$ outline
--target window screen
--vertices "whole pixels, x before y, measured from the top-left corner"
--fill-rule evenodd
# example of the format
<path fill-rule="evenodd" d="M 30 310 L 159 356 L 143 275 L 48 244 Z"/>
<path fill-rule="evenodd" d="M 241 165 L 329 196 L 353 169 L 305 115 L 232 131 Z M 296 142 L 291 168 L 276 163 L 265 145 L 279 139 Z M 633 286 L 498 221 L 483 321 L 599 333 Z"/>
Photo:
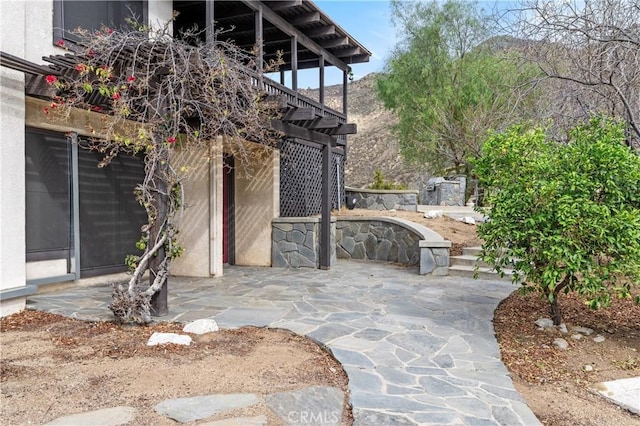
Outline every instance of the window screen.
<path fill-rule="evenodd" d="M 72 244 L 71 235 L 70 156 L 70 145 L 64 135 L 35 130 L 27 128 L 25 147 L 26 169 L 26 240 L 27 260 L 47 260 L 67 257 Z"/>
<path fill-rule="evenodd" d="M 98 153 L 81 149 L 78 154 L 79 158 L 80 247 L 82 276 L 94 275 L 125 270 L 124 261 L 127 254 L 137 254 L 135 243 L 141 236 L 141 227 L 146 221 L 146 213 L 136 200 L 134 194 L 135 186 L 144 180 L 144 165 L 141 158 L 122 154 L 113 159 L 109 165 L 101 168 L 97 166 L 102 157 Z"/>
<path fill-rule="evenodd" d="M 141 1 L 81 1 L 57 0 L 54 4 L 54 42 L 62 38 L 73 41 L 77 41 L 79 39 L 71 33 L 78 28 L 89 30 L 97 30 L 104 26 L 115 29 L 129 27 L 126 22 L 126 18 L 135 17 L 141 22 L 145 22 L 145 13 L 144 8 L 145 2 Z"/>

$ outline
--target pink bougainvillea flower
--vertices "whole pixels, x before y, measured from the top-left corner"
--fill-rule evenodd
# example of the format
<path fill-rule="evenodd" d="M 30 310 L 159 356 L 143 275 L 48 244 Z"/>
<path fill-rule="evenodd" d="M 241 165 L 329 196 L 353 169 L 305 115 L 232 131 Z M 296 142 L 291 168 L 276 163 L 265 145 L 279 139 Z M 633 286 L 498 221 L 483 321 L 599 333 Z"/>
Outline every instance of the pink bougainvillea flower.
<path fill-rule="evenodd" d="M 107 28 L 106 31 L 109 35 L 113 33 L 114 31 L 113 29 L 109 28 Z"/>
<path fill-rule="evenodd" d="M 89 67 L 85 64 L 81 63 L 79 63 L 74 66 L 75 70 L 83 74 L 88 72 Z"/>
<path fill-rule="evenodd" d="M 116 93 L 113 93 L 112 97 L 115 101 L 116 100 L 120 99 L 121 96 L 120 95 L 118 92 L 114 92 Z"/>
<path fill-rule="evenodd" d="M 132 75 L 127 78 L 127 82 L 131 83 L 132 82 L 136 80 L 134 79 L 136 79 L 134 75 Z"/>
<path fill-rule="evenodd" d="M 49 113 L 49 108 L 45 107 L 44 106 L 43 111 L 46 115 L 47 114 Z"/>
<path fill-rule="evenodd" d="M 176 142 L 176 138 L 172 136 L 167 139 L 167 143 L 172 144 Z"/>
<path fill-rule="evenodd" d="M 88 56 L 91 57 L 95 56 L 95 53 L 91 48 L 87 53 Z"/>
<path fill-rule="evenodd" d="M 65 43 L 63 39 L 59 39 L 61 40 L 58 40 L 55 44 L 60 47 L 64 47 L 65 45 Z"/>
<path fill-rule="evenodd" d="M 98 106 L 92 106 L 91 109 L 92 110 L 97 112 L 102 111 L 102 108 Z"/>
<path fill-rule="evenodd" d="M 56 76 L 52 75 L 47 75 L 45 78 L 46 82 L 51 85 L 52 84 L 56 83 L 58 80 Z"/>

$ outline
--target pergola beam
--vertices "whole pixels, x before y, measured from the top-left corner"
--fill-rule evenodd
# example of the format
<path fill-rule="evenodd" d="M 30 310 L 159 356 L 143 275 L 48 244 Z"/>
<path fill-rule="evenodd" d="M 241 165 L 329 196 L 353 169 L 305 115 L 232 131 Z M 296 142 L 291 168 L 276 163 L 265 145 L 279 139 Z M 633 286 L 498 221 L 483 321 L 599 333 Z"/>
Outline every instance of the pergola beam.
<path fill-rule="evenodd" d="M 328 25 L 320 27 L 311 29 L 305 32 L 310 37 L 318 37 L 331 35 L 335 35 L 336 33 L 336 29 L 335 25 Z"/>
<path fill-rule="evenodd" d="M 269 6 L 272 10 L 277 11 L 283 10 L 294 7 L 303 5 L 302 4 L 302 0 L 293 0 L 289 1 L 273 1 L 268 3 Z"/>
<path fill-rule="evenodd" d="M 303 25 L 320 22 L 321 17 L 319 12 L 311 12 L 309 13 L 302 14 L 293 18 L 288 21 L 291 25 Z"/>
<path fill-rule="evenodd" d="M 281 17 L 275 12 L 267 7 L 263 7 L 262 3 L 249 0 L 241 0 L 244 4 L 253 10 L 262 10 L 264 19 L 266 19 L 281 30 L 290 36 L 297 35 L 299 43 L 307 48 L 315 54 L 319 56 L 324 55 L 326 60 L 335 66 L 342 70 L 348 69 L 348 65 L 341 59 L 321 47 L 313 40 L 308 36 L 297 29 Z"/>
<path fill-rule="evenodd" d="M 281 120 L 286 122 L 295 121 L 308 121 L 317 119 L 314 108 L 306 108 L 300 107 L 298 108 L 293 108 L 285 113 Z"/>

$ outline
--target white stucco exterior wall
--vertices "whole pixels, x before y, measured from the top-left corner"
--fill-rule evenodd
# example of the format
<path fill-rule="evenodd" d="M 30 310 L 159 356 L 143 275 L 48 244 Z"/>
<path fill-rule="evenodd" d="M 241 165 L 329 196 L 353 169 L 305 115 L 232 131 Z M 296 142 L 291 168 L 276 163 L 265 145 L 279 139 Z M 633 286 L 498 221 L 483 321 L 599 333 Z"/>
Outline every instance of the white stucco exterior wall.
<path fill-rule="evenodd" d="M 279 151 L 261 146 L 255 146 L 255 152 L 262 151 L 261 156 L 252 158 L 250 165 L 236 160 L 235 191 L 235 261 L 237 265 L 246 266 L 271 266 L 272 219 L 279 216 Z"/>
<path fill-rule="evenodd" d="M 25 268 L 26 263 L 25 256 L 25 188 L 24 83 L 24 74 L 0 67 L 0 195 L 0 268 L 0 291 L 26 287 Z M 21 57 L 25 55 L 24 24 L 26 17 L 25 2 L 0 2 L 0 50 Z M 0 316 L 4 316 L 24 309 L 26 297 L 22 296 L 17 298 L 0 301 Z"/>

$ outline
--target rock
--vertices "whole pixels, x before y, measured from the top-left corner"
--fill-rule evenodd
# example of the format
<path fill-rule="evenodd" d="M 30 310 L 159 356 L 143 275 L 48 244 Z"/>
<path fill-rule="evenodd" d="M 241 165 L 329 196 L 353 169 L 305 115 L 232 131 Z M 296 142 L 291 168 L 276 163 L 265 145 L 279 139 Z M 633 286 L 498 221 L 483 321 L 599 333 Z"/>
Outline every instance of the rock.
<path fill-rule="evenodd" d="M 574 340 L 579 340 L 584 336 L 581 334 L 572 334 L 571 337 Z"/>
<path fill-rule="evenodd" d="M 574 332 L 579 333 L 588 336 L 592 334 L 594 330 L 590 328 L 575 326 L 570 329 Z"/>
<path fill-rule="evenodd" d="M 564 324 L 561 324 L 557 327 L 559 331 L 563 334 L 567 334 L 568 332 L 566 324 L 562 323 Z"/>
<path fill-rule="evenodd" d="M 212 319 L 199 319 L 185 325 L 183 329 L 185 333 L 199 334 L 204 334 L 212 332 L 215 332 L 219 330 L 217 323 Z"/>
<path fill-rule="evenodd" d="M 536 326 L 543 329 L 553 328 L 554 327 L 553 322 L 551 319 L 547 318 L 539 318 L 535 323 Z"/>
<path fill-rule="evenodd" d="M 201 419 L 209 417 L 220 412 L 232 410 L 239 408 L 249 407 L 258 404 L 261 400 L 254 394 L 221 394 L 217 395 L 199 396 L 166 400 L 158 404 L 153 407 L 154 411 L 182 423 L 192 422 Z"/>
<path fill-rule="evenodd" d="M 560 338 L 556 338 L 555 340 L 554 338 L 553 345 L 556 347 L 561 350 L 567 350 L 569 346 L 567 341 L 564 339 Z"/>
<path fill-rule="evenodd" d="M 330 387 L 314 386 L 291 392 L 282 392 L 265 396 L 265 404 L 282 420 L 284 424 L 307 424 L 340 425 L 342 417 L 343 403 L 344 395 L 340 389 Z"/>
<path fill-rule="evenodd" d="M 173 344 L 186 345 L 190 345 L 192 340 L 190 336 L 185 335 L 181 335 L 174 333 L 162 333 L 154 332 L 147 342 L 147 346 L 152 346 L 171 343 Z"/>
<path fill-rule="evenodd" d="M 94 411 L 70 415 L 58 418 L 46 424 L 47 425 L 60 425 L 71 426 L 78 425 L 113 426 L 127 424 L 133 421 L 136 408 L 124 406 L 118 406 Z"/>
<path fill-rule="evenodd" d="M 251 417 L 246 417 L 232 418 L 226 419 L 210 422 L 205 423 L 201 423 L 200 426 L 266 426 L 268 423 L 267 417 L 264 414 L 259 416 Z"/>
<path fill-rule="evenodd" d="M 444 216 L 443 215 L 443 211 L 441 210 L 430 210 L 424 213 L 424 217 L 428 219 L 433 219 Z"/>
<path fill-rule="evenodd" d="M 593 341 L 596 343 L 601 343 L 605 341 L 605 337 L 599 334 L 593 338 Z"/>
<path fill-rule="evenodd" d="M 586 365 L 584 365 L 583 369 L 585 370 L 583 371 L 589 372 L 593 371 L 593 366 L 588 364 Z"/>
<path fill-rule="evenodd" d="M 466 216 L 458 220 L 460 220 L 460 221 L 467 224 L 474 225 L 476 224 L 476 222 L 474 218 L 470 216 Z"/>

